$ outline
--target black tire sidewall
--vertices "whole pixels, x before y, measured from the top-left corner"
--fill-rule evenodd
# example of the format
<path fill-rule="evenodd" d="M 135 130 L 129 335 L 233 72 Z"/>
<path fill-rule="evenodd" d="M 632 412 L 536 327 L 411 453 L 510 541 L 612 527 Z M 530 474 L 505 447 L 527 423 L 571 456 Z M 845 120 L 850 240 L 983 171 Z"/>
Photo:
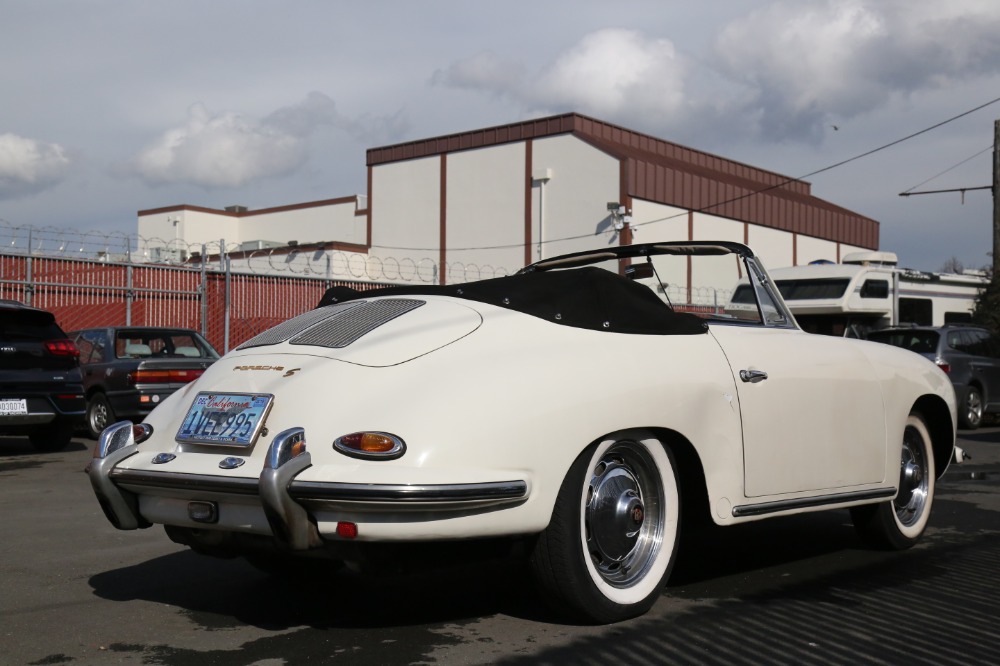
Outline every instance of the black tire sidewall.
<path fill-rule="evenodd" d="M 570 468 L 560 488 L 549 527 L 539 537 L 531 556 L 531 563 L 538 583 L 553 609 L 588 622 L 605 623 L 616 622 L 643 614 L 649 610 L 661 594 L 663 586 L 671 571 L 676 557 L 680 525 L 679 488 L 676 476 L 676 462 L 669 449 L 656 442 L 667 458 L 674 483 L 674 496 L 663 501 L 677 501 L 675 531 L 668 545 L 666 537 L 657 558 L 668 558 L 665 568 L 653 585 L 651 591 L 640 600 L 626 604 L 618 603 L 606 596 L 597 586 L 586 559 L 588 555 L 583 547 L 582 493 L 596 454 L 606 439 L 587 447 L 578 457 Z M 641 441 L 630 436 L 631 441 Z"/>
<path fill-rule="evenodd" d="M 96 439 L 100 437 L 101 431 L 96 430 L 94 426 L 94 417 L 93 413 L 96 406 L 99 404 L 103 405 L 106 411 L 106 419 L 105 428 L 112 423 L 114 419 L 110 404 L 106 396 L 102 393 L 98 392 L 91 396 L 87 403 L 86 420 L 86 424 L 87 430 L 92 437 Z"/>

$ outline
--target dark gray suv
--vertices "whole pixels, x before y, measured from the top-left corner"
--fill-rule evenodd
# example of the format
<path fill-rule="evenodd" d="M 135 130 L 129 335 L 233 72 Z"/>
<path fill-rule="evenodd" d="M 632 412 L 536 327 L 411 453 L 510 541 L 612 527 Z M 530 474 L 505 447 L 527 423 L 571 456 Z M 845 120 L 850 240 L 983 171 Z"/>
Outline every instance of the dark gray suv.
<path fill-rule="evenodd" d="M 71 440 L 75 429 L 83 424 L 85 404 L 78 349 L 57 324 L 52 313 L 9 300 L 0 300 L 0 435 L 27 436 L 34 448 L 40 451 L 53 451 L 65 448 Z"/>
<path fill-rule="evenodd" d="M 919 353 L 936 363 L 950 378 L 954 386 L 958 402 L 960 427 L 967 429 L 977 429 L 981 424 L 985 414 L 1000 412 L 1000 337 L 985 329 L 969 326 L 950 325 L 941 327 L 892 328 L 869 332 L 867 340 L 889 344 Z"/>

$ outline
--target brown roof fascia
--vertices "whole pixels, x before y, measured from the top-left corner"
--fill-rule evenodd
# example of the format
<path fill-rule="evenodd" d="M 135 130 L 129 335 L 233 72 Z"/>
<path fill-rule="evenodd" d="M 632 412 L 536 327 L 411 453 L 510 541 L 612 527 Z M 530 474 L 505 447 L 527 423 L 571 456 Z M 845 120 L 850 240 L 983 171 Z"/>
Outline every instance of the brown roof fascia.
<path fill-rule="evenodd" d="M 572 133 L 613 156 L 623 158 L 633 151 L 644 154 L 651 162 L 666 158 L 691 169 L 698 168 L 733 177 L 738 177 L 757 184 L 753 189 L 760 189 L 760 184 L 796 191 L 808 196 L 811 184 L 797 179 L 667 141 L 577 113 L 567 113 L 560 115 L 369 149 L 367 153 L 367 165 L 371 166 L 438 155 L 444 153 Z"/>
<path fill-rule="evenodd" d="M 296 210 L 351 203 L 357 204 L 359 199 L 358 195 L 286 205 L 282 206 L 238 212 L 233 212 L 224 210 L 184 204 L 160 208 L 137 211 L 139 216 L 183 211 L 193 211 L 238 218 Z"/>
<path fill-rule="evenodd" d="M 281 256 L 299 252 L 314 252 L 324 250 L 329 250 L 347 252 L 354 252 L 368 255 L 369 249 L 367 245 L 330 241 L 324 242 L 320 242 L 299 244 L 294 246 L 284 246 L 272 248 L 244 251 L 228 252 L 227 256 L 236 259 L 243 259 L 255 254 L 259 255 L 264 253 Z M 218 261 L 218 254 L 206 256 L 205 261 Z M 189 257 L 186 263 L 200 263 L 200 260 L 193 260 Z"/>
<path fill-rule="evenodd" d="M 372 148 L 367 151 L 367 166 L 374 166 L 394 162 L 433 156 L 445 153 L 516 142 L 543 137 L 569 133 L 574 131 L 578 114 L 569 113 L 560 115 L 487 128 L 381 147 Z"/>

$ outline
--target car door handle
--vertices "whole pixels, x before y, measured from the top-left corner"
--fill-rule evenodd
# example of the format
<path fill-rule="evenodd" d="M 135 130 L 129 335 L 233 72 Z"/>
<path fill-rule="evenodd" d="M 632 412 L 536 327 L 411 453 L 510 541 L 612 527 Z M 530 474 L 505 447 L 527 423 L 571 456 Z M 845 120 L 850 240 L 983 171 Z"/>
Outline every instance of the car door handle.
<path fill-rule="evenodd" d="M 758 370 L 744 370 L 739 371 L 740 378 L 743 382 L 752 383 L 757 383 L 767 379 L 768 377 L 766 372 Z"/>

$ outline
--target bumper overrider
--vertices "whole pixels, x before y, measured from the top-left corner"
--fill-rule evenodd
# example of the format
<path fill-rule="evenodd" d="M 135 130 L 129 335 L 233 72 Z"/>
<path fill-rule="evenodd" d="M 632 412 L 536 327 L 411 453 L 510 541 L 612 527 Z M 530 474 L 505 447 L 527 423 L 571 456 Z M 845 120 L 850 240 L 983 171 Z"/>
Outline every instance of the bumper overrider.
<path fill-rule="evenodd" d="M 137 494 L 121 486 L 182 491 L 191 496 L 193 504 L 207 504 L 195 500 L 200 494 L 258 497 L 274 538 L 283 546 L 292 550 L 306 550 L 323 546 L 323 540 L 307 507 L 312 504 L 369 515 L 399 514 L 409 511 L 445 517 L 464 511 L 479 510 L 522 502 L 528 498 L 528 485 L 522 480 L 480 483 L 416 485 L 408 484 L 374 484 L 306 481 L 295 478 L 312 465 L 310 454 L 306 450 L 304 428 L 296 427 L 277 433 L 268 449 L 263 468 L 258 479 L 119 468 L 121 462 L 140 452 L 134 433 L 135 426 L 128 420 L 109 426 L 101 435 L 88 474 L 98 500 L 108 520 L 118 529 L 129 530 L 150 527 L 151 523 L 140 514 Z"/>

